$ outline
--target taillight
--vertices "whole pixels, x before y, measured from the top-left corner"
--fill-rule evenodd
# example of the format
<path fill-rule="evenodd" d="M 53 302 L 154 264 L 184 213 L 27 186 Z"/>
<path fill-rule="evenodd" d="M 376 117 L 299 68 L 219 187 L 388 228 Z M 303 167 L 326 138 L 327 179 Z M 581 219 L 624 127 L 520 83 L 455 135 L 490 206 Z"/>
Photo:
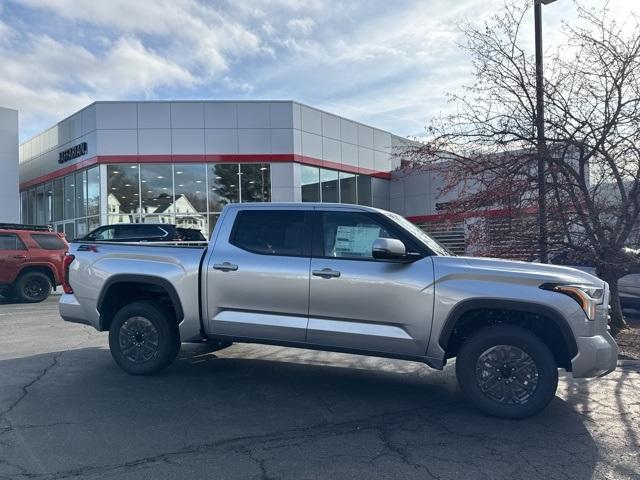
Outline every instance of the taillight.
<path fill-rule="evenodd" d="M 63 261 L 63 265 L 64 275 L 63 279 L 62 284 L 63 289 L 66 294 L 72 294 L 73 290 L 69 282 L 69 272 L 71 263 L 75 260 L 75 256 L 70 254 L 66 254 Z"/>

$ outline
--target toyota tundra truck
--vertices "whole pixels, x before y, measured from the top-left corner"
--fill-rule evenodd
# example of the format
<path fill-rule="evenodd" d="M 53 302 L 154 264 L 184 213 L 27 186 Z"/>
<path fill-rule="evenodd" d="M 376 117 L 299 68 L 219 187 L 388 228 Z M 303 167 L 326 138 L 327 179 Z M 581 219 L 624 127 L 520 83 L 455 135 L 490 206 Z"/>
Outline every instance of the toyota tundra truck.
<path fill-rule="evenodd" d="M 66 274 L 58 310 L 64 320 L 93 326 L 97 331 L 108 331 L 111 354 L 120 367 L 133 375 L 150 375 L 162 371 L 175 360 L 182 342 L 209 342 L 221 348 L 235 342 L 259 343 L 411 360 L 440 370 L 453 357 L 459 386 L 472 404 L 489 415 L 519 419 L 541 411 L 555 395 L 560 367 L 577 378 L 604 376 L 616 368 L 618 347 L 608 331 L 609 288 L 605 282 L 585 272 L 565 267 L 492 259 L 455 256 L 407 220 L 396 214 L 365 206 L 334 204 L 242 204 L 226 205 L 215 226 L 208 247 L 73 241 L 65 263 Z"/>

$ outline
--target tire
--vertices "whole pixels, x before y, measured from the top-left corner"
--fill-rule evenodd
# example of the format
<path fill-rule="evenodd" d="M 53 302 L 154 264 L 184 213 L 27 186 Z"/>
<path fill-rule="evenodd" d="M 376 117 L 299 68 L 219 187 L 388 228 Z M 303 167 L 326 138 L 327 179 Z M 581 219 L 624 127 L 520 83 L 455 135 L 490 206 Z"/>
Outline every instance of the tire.
<path fill-rule="evenodd" d="M 39 272 L 27 272 L 19 277 L 12 289 L 12 293 L 19 301 L 27 303 L 36 303 L 41 302 L 48 298 L 51 292 L 52 287 L 50 278 L 46 274 Z"/>
<path fill-rule="evenodd" d="M 164 371 L 175 359 L 180 349 L 179 333 L 177 324 L 171 312 L 154 302 L 141 301 L 131 303 L 120 309 L 112 320 L 109 331 L 109 345 L 112 356 L 116 363 L 126 372 L 135 375 L 153 375 Z"/>
<path fill-rule="evenodd" d="M 507 325 L 498 325 L 481 329 L 463 343 L 457 356 L 456 365 L 456 373 L 459 385 L 470 402 L 479 410 L 489 415 L 503 418 L 520 419 L 534 415 L 544 409 L 555 396 L 558 379 L 558 369 L 554 356 L 546 345 L 537 337 L 524 328 Z"/>

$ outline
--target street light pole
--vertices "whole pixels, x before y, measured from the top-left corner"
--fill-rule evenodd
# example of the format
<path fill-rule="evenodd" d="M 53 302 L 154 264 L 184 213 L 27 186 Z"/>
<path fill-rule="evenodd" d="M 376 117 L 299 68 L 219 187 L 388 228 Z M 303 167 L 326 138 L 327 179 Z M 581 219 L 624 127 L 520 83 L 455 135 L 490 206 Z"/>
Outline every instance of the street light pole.
<path fill-rule="evenodd" d="M 545 172 L 545 160 L 547 152 L 544 129 L 544 93 L 543 66 L 541 5 L 551 3 L 556 0 L 534 0 L 535 45 L 536 69 L 536 119 L 537 141 L 537 169 L 538 203 L 538 246 L 541 263 L 548 263 L 548 236 L 546 220 L 546 195 Z"/>

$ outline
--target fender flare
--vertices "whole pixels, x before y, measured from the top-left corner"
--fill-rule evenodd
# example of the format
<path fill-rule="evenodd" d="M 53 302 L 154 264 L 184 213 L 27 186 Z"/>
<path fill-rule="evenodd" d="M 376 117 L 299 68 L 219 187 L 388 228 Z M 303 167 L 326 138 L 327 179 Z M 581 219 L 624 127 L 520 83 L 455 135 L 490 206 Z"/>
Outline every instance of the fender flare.
<path fill-rule="evenodd" d="M 483 309 L 495 309 L 517 311 L 546 317 L 550 320 L 557 326 L 561 333 L 565 344 L 569 350 L 570 358 L 573 358 L 578 352 L 577 342 L 567 321 L 559 311 L 552 307 L 531 302 L 501 299 L 470 299 L 459 302 L 449 313 L 440 334 L 438 342 L 441 348 L 445 351 L 458 320 L 466 313 L 472 310 Z"/>
<path fill-rule="evenodd" d="M 172 302 L 176 313 L 178 324 L 183 320 L 184 314 L 180 299 L 174 286 L 166 279 L 154 276 L 137 274 L 117 274 L 108 279 L 103 286 L 100 292 L 96 306 L 97 311 L 101 313 L 104 300 L 110 288 L 115 285 L 122 283 L 137 283 L 157 286 L 165 290 Z"/>

